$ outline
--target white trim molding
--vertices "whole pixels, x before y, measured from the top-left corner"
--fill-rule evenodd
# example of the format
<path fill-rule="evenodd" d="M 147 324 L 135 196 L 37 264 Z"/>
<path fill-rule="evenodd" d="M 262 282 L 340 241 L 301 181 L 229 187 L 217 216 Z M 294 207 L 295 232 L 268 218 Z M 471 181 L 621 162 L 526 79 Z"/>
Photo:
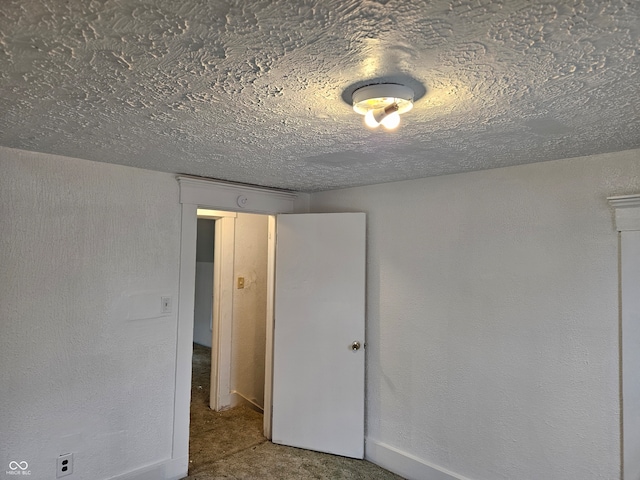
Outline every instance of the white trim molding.
<path fill-rule="evenodd" d="M 615 226 L 619 234 L 619 279 L 620 302 L 619 311 L 621 384 L 620 388 L 622 472 L 622 478 L 635 479 L 640 478 L 640 458 L 637 453 L 640 449 L 640 378 L 637 373 L 640 368 L 640 297 L 638 293 L 640 289 L 640 195 L 628 195 L 608 198 L 609 202 L 615 209 Z"/>
<path fill-rule="evenodd" d="M 276 218 L 273 214 L 268 217 L 268 247 L 267 270 L 267 300 L 266 331 L 265 368 L 264 410 L 263 420 L 264 436 L 271 441 L 272 437 L 272 420 L 273 380 L 273 348 L 274 344 L 273 335 L 275 321 L 274 316 L 275 288 L 275 265 L 276 243 Z"/>
<path fill-rule="evenodd" d="M 188 467 L 188 457 L 167 460 L 156 464 L 146 466 L 114 477 L 111 477 L 107 480 L 179 480 L 184 478 Z"/>
<path fill-rule="evenodd" d="M 236 217 L 225 216 L 216 221 L 215 226 L 214 259 L 214 289 L 213 312 L 212 353 L 210 408 L 216 411 L 226 410 L 232 406 L 232 398 L 230 388 L 231 383 L 232 343 L 234 288 L 235 229 L 235 223 Z"/>
<path fill-rule="evenodd" d="M 239 212 L 273 214 L 271 213 L 293 212 L 294 204 L 298 194 L 293 192 L 255 187 L 186 176 L 177 176 L 180 187 L 180 204 L 193 204 L 209 208 Z"/>
<path fill-rule="evenodd" d="M 193 326 L 195 290 L 196 255 L 197 219 L 197 205 L 182 204 L 181 223 L 180 267 L 179 279 L 176 362 L 173 421 L 172 459 L 188 458 L 189 430 L 191 391 L 191 366 L 193 351 Z M 184 473 L 186 477 L 186 468 Z"/>
<path fill-rule="evenodd" d="M 212 333 L 211 344 L 212 348 L 210 376 L 210 408 L 216 411 L 224 410 L 232 406 L 231 393 L 229 389 L 231 374 L 231 343 L 233 311 L 233 292 L 235 241 L 235 221 L 238 213 L 225 211 L 197 208 L 197 217 L 215 220 L 214 265 L 212 327 Z"/>
<path fill-rule="evenodd" d="M 365 459 L 383 468 L 399 475 L 409 480 L 471 480 L 466 477 L 461 476 L 445 469 L 431 464 L 413 455 L 381 442 L 368 438 L 367 437 L 365 445 Z"/>
<path fill-rule="evenodd" d="M 609 197 L 608 200 L 611 206 L 615 207 L 615 217 L 616 229 L 621 232 L 624 231 L 636 231 L 640 230 L 640 195 L 626 195 L 624 196 L 619 196 Z"/>

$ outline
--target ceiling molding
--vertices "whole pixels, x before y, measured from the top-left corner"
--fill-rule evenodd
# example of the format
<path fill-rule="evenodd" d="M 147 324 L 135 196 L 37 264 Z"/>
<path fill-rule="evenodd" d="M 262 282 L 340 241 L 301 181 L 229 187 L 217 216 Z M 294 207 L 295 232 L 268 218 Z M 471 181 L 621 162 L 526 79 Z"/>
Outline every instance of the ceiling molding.
<path fill-rule="evenodd" d="M 615 219 L 616 229 L 621 232 L 624 231 L 640 231 L 640 194 L 634 195 L 615 196 L 607 198 L 610 204 L 615 210 Z"/>

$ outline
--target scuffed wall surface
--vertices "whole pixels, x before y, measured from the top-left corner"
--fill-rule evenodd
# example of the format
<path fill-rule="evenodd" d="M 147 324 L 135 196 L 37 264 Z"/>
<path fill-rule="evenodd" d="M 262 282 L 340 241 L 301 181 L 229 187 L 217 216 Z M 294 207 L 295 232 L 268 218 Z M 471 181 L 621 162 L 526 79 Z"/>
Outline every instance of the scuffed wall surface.
<path fill-rule="evenodd" d="M 236 219 L 234 271 L 235 272 L 231 376 L 231 390 L 236 391 L 259 407 L 264 408 L 265 359 L 266 325 L 268 216 L 239 213 Z M 237 277 L 244 277 L 244 289 L 237 289 Z"/>
<path fill-rule="evenodd" d="M 636 100 L 640 95 L 640 2 L 630 0 L 537 2 L 525 0 L 343 1 L 244 0 L 240 1 L 3 0 L 0 10 L 0 145 L 171 172 L 188 173 L 254 184 L 309 191 L 421 177 L 622 150 L 640 147 L 640 123 Z M 416 89 L 420 98 L 396 133 L 369 132 L 344 100 L 343 93 L 358 82 L 383 80 L 404 83 Z"/>
<path fill-rule="evenodd" d="M 11 460 L 27 461 L 34 480 L 55 478 L 56 458 L 61 453 L 74 452 L 74 478 L 101 480 L 171 458 L 175 365 L 180 223 L 177 181 L 170 175 L 131 168 L 0 148 L 0 404 L 0 462 L 2 470 Z M 160 314 L 160 297 L 165 294 L 173 297 L 173 314 Z"/>
<path fill-rule="evenodd" d="M 310 201 L 313 212 L 362 211 L 368 213 L 367 358 L 367 436 L 472 480 L 590 480 L 620 478 L 620 427 L 618 349 L 618 238 L 606 197 L 640 192 L 640 149 L 612 154 L 313 194 Z"/>

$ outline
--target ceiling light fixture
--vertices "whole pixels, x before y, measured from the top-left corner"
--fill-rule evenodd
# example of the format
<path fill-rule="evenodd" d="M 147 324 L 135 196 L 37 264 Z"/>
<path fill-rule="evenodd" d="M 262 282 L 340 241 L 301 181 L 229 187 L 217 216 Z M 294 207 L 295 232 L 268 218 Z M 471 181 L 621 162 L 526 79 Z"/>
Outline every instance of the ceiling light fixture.
<path fill-rule="evenodd" d="M 400 124 L 400 115 L 412 109 L 413 105 L 414 92 L 411 88 L 398 84 L 386 83 L 366 86 L 355 90 L 352 95 L 353 105 L 354 111 L 365 116 L 364 120 L 366 125 L 371 128 L 376 128 L 381 125 L 388 130 L 393 130 Z"/>

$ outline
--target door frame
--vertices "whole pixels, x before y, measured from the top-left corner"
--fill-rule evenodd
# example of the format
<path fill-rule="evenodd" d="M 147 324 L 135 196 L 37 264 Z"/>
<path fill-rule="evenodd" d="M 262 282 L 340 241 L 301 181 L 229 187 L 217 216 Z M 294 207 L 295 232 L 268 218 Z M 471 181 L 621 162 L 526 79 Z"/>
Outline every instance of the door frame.
<path fill-rule="evenodd" d="M 229 405 L 231 401 L 230 389 L 231 337 L 231 324 L 233 317 L 233 291 L 235 236 L 235 221 L 238 213 L 225 211 L 197 208 L 197 218 L 215 220 L 214 244 L 213 295 L 211 358 L 210 385 L 211 385 L 210 408 L 216 411 L 223 409 Z"/>
<path fill-rule="evenodd" d="M 180 202 L 182 206 L 177 328 L 177 335 L 172 445 L 172 460 L 179 464 L 186 477 L 188 466 L 189 432 L 193 338 L 197 222 L 197 208 L 236 212 L 242 212 L 272 215 L 298 212 L 303 213 L 308 209 L 295 200 L 304 201 L 304 197 L 297 193 L 235 184 L 186 176 L 177 176 Z M 271 401 L 272 387 L 267 378 L 272 379 L 272 358 L 268 358 L 272 350 L 273 302 L 271 285 L 268 291 L 268 315 L 270 310 L 271 324 L 267 323 L 267 356 L 265 364 L 265 433 L 270 435 Z M 275 235 L 271 235 L 271 226 L 275 221 L 269 220 L 270 231 L 269 248 L 275 244 Z"/>
<path fill-rule="evenodd" d="M 620 434 L 621 478 L 637 477 L 640 467 L 637 451 L 640 444 L 640 437 L 637 432 L 640 424 L 640 406 L 638 402 L 640 395 L 640 381 L 637 372 L 640 356 L 637 346 L 640 342 L 640 330 L 637 321 L 640 304 L 637 293 L 640 288 L 640 262 L 638 254 L 640 250 L 640 194 L 608 197 L 609 204 L 614 208 L 614 224 L 618 233 L 619 277 L 619 356 L 620 380 L 620 403 L 621 429 Z"/>

